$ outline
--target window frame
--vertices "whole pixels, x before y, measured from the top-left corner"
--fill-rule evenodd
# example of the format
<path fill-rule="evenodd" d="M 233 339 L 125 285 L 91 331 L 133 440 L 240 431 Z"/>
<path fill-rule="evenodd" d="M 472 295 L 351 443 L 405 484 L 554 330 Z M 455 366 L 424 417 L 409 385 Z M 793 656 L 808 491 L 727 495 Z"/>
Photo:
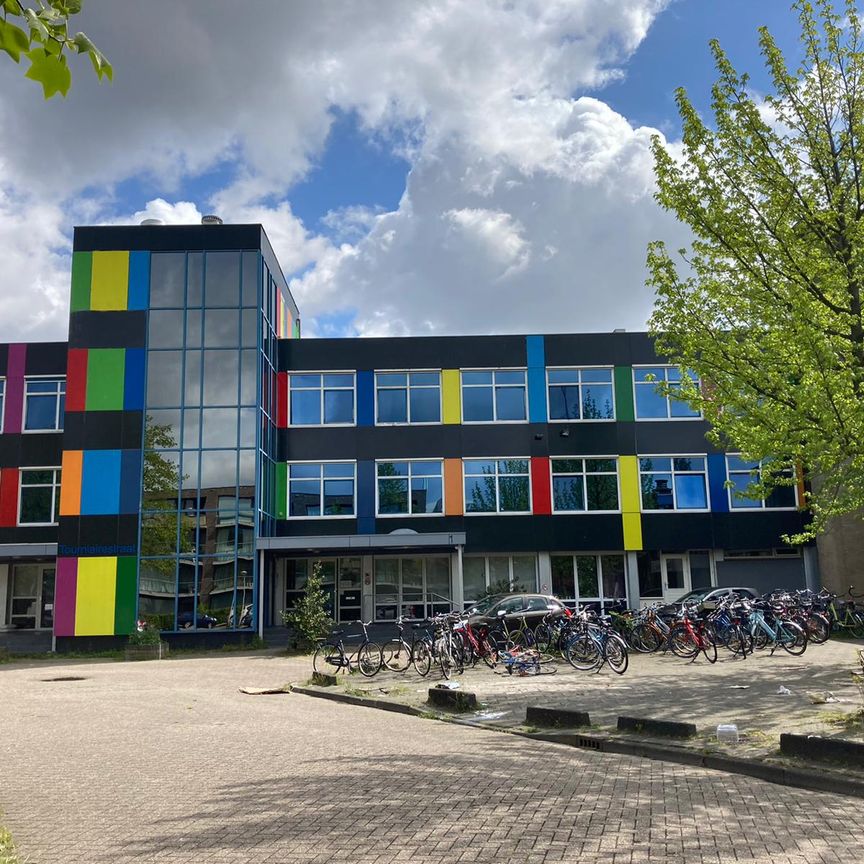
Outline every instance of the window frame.
<path fill-rule="evenodd" d="M 446 487 L 444 472 L 444 458 L 389 458 L 389 459 L 375 459 L 375 512 L 376 518 L 388 519 L 393 518 L 439 518 L 444 516 L 446 512 Z M 442 494 L 441 498 L 442 508 L 440 512 L 431 512 L 415 513 L 410 511 L 411 503 L 411 482 L 414 478 L 411 469 L 412 463 L 421 463 L 419 462 L 436 463 L 440 466 L 440 475 L 417 475 L 420 477 L 424 476 L 440 478 Z M 405 479 L 408 483 L 407 495 L 408 499 L 409 513 L 380 513 L 380 490 L 379 483 L 380 479 Z M 403 477 L 381 478 L 378 473 L 379 465 L 393 463 L 402 462 L 408 464 L 408 474 Z"/>
<path fill-rule="evenodd" d="M 531 463 L 530 456 L 498 456 L 494 457 L 463 457 L 461 461 L 462 475 L 463 508 L 465 517 L 514 516 L 532 515 L 534 511 L 533 502 L 533 485 L 531 481 Z M 467 476 L 466 467 L 467 461 L 493 461 L 495 466 L 496 509 L 492 511 L 469 511 L 465 491 L 465 485 L 467 477 L 487 477 L 492 475 L 473 474 Z M 527 477 L 528 483 L 528 510 L 520 511 L 500 511 L 500 486 L 499 479 L 503 477 Z M 525 474 L 499 474 L 498 469 L 498 462 L 516 460 L 527 462 Z"/>
<path fill-rule="evenodd" d="M 374 391 L 374 425 L 384 427 L 419 426 L 435 426 L 443 424 L 443 393 L 442 370 L 431 368 L 400 368 L 396 369 L 374 369 L 374 379 L 373 383 Z M 411 413 L 411 407 L 410 392 L 412 388 L 410 377 L 411 373 L 428 374 L 438 374 L 438 399 L 439 421 L 412 421 L 410 417 Z M 378 380 L 379 374 L 406 374 L 406 385 L 390 386 L 385 385 L 382 389 L 395 390 L 406 389 L 406 421 L 379 421 L 378 414 L 379 403 L 378 394 L 379 389 Z M 432 385 L 414 385 L 415 388 L 429 390 L 434 389 Z M 404 460 L 383 460 L 387 461 L 406 461 Z"/>
<path fill-rule="evenodd" d="M 67 375 L 32 375 L 25 376 L 24 383 L 21 428 L 21 434 L 50 434 L 64 431 L 65 404 L 67 381 Z M 54 428 L 36 429 L 27 429 L 28 395 L 39 396 L 46 396 L 53 395 L 55 399 L 55 424 Z M 57 382 L 58 386 L 53 394 L 47 393 L 28 393 L 29 382 L 53 382 Z M 64 410 L 60 412 L 60 400 L 61 394 L 63 398 Z M 2 420 L 0 420 L 0 429 L 2 429 Z M 62 384 L 62 395 L 60 390 Z"/>
<path fill-rule="evenodd" d="M 671 513 L 682 514 L 711 512 L 711 504 L 707 454 L 703 453 L 696 454 L 677 453 L 673 454 L 640 454 L 636 455 L 639 483 L 640 512 L 648 514 L 667 514 Z M 668 509 L 646 509 L 644 505 L 642 479 L 645 474 L 672 474 L 672 483 L 673 507 Z M 675 487 L 675 479 L 676 475 L 692 476 L 700 473 L 704 480 L 706 508 L 677 508 L 677 493 Z M 704 467 L 702 471 L 692 471 L 676 470 L 674 466 L 674 459 L 703 459 Z M 668 459 L 672 460 L 669 471 L 661 470 L 642 471 L 641 459 Z"/>
<path fill-rule="evenodd" d="M 472 560 L 483 560 L 484 585 L 483 592 L 489 589 L 491 583 L 490 566 L 489 562 L 490 558 L 508 558 L 508 576 L 511 593 L 518 580 L 514 575 L 514 558 L 521 559 L 532 559 L 534 566 L 533 584 L 528 587 L 524 593 L 529 594 L 545 594 L 541 591 L 539 557 L 539 552 L 502 552 L 498 553 L 486 552 L 480 553 L 467 553 L 463 555 L 461 581 L 462 579 L 463 609 L 466 610 L 476 605 L 484 597 L 482 592 L 479 598 L 468 600 L 464 598 L 464 569 L 465 561 Z"/>
<path fill-rule="evenodd" d="M 792 489 L 795 502 L 793 506 L 779 507 L 767 507 L 767 498 L 755 499 L 751 498 L 739 499 L 734 495 L 734 488 L 730 486 L 726 487 L 727 496 L 730 513 L 763 512 L 790 512 L 797 511 L 800 506 L 798 492 L 798 482 L 789 487 L 779 487 Z M 729 456 L 740 458 L 741 454 L 737 452 L 724 453 L 724 462 L 726 470 L 726 482 L 732 482 L 731 474 L 745 474 L 752 477 L 751 471 L 744 469 L 729 469 Z M 734 502 L 742 500 L 757 502 L 759 506 L 736 506 Z M 764 459 L 758 461 L 758 472 L 762 473 L 765 461 Z"/>
<path fill-rule="evenodd" d="M 292 460 L 286 463 L 286 519 L 288 520 L 357 519 L 357 460 L 332 459 Z M 291 484 L 292 480 L 290 470 L 293 465 L 321 465 L 318 480 L 320 484 L 319 499 L 319 507 L 323 512 L 324 506 L 324 483 L 323 468 L 324 464 L 338 464 L 351 465 L 353 469 L 352 479 L 353 483 L 353 510 L 352 514 L 332 515 L 322 513 L 318 515 L 297 516 L 291 514 Z M 328 479 L 348 479 L 347 478 L 325 478 Z M 309 480 L 313 478 L 296 478 Z"/>
<path fill-rule="evenodd" d="M 701 411 L 694 416 L 675 417 L 671 415 L 671 398 L 667 395 L 663 396 L 666 406 L 666 417 L 638 417 L 637 386 L 645 386 L 648 382 L 636 382 L 636 372 L 640 369 L 665 369 L 663 383 L 669 383 L 668 374 L 669 369 L 681 369 L 677 365 L 671 364 L 658 363 L 656 364 L 635 364 L 631 366 L 631 382 L 633 401 L 634 418 L 636 422 L 683 422 L 704 421 L 704 416 Z M 702 381 L 697 377 L 696 382 L 701 390 Z M 654 386 L 662 382 L 658 381 L 650 382 Z M 688 374 L 684 370 L 682 374 Z"/>
<path fill-rule="evenodd" d="M 297 429 L 312 428 L 349 428 L 357 425 L 357 370 L 310 370 L 292 369 L 287 372 L 287 399 L 288 427 Z M 309 391 L 317 389 L 319 393 L 319 405 L 321 422 L 316 424 L 294 424 L 292 413 L 292 387 L 291 380 L 293 375 L 322 375 L 320 387 L 316 388 L 309 387 L 297 388 L 298 390 Z M 328 423 L 324 421 L 324 394 L 326 389 L 346 391 L 351 389 L 353 407 L 352 414 L 353 418 L 351 422 Z M 353 380 L 352 387 L 334 387 L 326 388 L 323 379 L 323 375 L 351 375 Z"/>
<path fill-rule="evenodd" d="M 460 368 L 460 410 L 461 424 L 466 425 L 501 424 L 525 424 L 530 423 L 530 411 L 528 377 L 527 367 L 471 367 L 469 368 Z M 511 388 L 523 388 L 525 396 L 525 420 L 498 420 L 497 402 L 495 391 L 497 386 Z M 492 386 L 492 396 L 493 418 L 489 420 L 466 420 L 464 398 L 466 386 L 471 389 L 477 389 Z M 482 384 L 465 384 L 463 378 L 465 372 L 491 372 L 493 376 L 491 385 Z M 496 376 L 497 372 L 522 372 L 524 376 L 524 384 L 496 384 Z"/>
<path fill-rule="evenodd" d="M 577 366 L 547 366 L 545 370 L 547 410 L 547 422 L 552 423 L 613 423 L 617 421 L 617 406 L 616 402 L 614 366 L 600 365 L 581 365 Z M 582 384 L 581 376 L 582 370 L 608 370 L 610 374 L 610 384 L 612 395 L 612 418 L 582 418 Z M 569 418 L 551 418 L 551 400 L 549 391 L 551 386 L 574 386 L 579 388 L 579 399 L 580 415 L 579 419 Z M 549 373 L 556 371 L 578 371 L 580 381 L 576 384 L 554 385 L 550 383 Z"/>
<path fill-rule="evenodd" d="M 550 496 L 553 515 L 571 515 L 618 514 L 622 513 L 620 469 L 620 455 L 605 455 L 573 456 L 556 454 L 549 457 Z M 581 474 L 567 473 L 557 475 L 566 477 L 579 476 L 585 478 L 590 475 L 584 469 L 584 462 L 588 459 L 601 459 L 614 460 L 615 464 L 616 492 L 618 503 L 618 508 L 614 510 L 591 510 L 587 509 L 587 481 L 583 480 L 583 498 L 586 508 L 582 510 L 559 510 L 555 508 L 554 480 L 556 475 L 554 470 L 553 463 L 559 460 L 581 460 L 583 464 L 583 470 Z M 592 476 L 611 476 L 612 472 L 605 471 L 603 472 L 591 472 Z"/>
<path fill-rule="evenodd" d="M 0 376 L 0 434 L 4 432 L 5 420 L 6 394 L 6 376 Z"/>
<path fill-rule="evenodd" d="M 36 527 L 55 526 L 59 524 L 59 513 L 61 481 L 61 466 L 27 466 L 18 468 L 18 504 L 16 518 L 16 527 Z M 23 494 L 25 487 L 22 474 L 26 471 L 54 471 L 51 486 L 52 492 L 51 511 L 54 521 L 44 522 L 32 522 L 22 523 L 21 518 L 22 512 Z M 28 484 L 25 488 L 49 488 L 49 484 Z"/>
<path fill-rule="evenodd" d="M 628 576 L 630 571 L 626 551 L 612 550 L 610 551 L 550 551 L 550 593 L 560 601 L 565 607 L 579 611 L 582 606 L 590 604 L 599 606 L 602 613 L 608 607 L 620 603 L 622 599 L 629 605 L 630 601 L 629 594 Z M 624 598 L 617 598 L 607 597 L 603 590 L 603 558 L 621 557 L 624 567 Z M 554 575 L 552 571 L 552 558 L 570 558 L 573 572 L 573 597 L 564 598 L 554 591 Z M 579 590 L 579 574 L 576 558 L 594 558 L 597 566 L 597 577 L 598 597 L 582 597 Z"/>

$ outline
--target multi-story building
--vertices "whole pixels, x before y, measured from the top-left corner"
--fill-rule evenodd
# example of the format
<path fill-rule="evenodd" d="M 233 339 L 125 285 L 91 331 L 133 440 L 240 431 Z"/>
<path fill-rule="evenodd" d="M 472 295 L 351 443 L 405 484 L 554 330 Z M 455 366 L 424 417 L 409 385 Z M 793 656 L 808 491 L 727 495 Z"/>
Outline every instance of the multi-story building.
<path fill-rule="evenodd" d="M 788 548 L 780 538 L 801 528 L 800 489 L 788 485 L 765 501 L 736 496 L 759 468 L 706 442 L 706 423 L 686 406 L 657 392 L 659 380 L 675 385 L 681 372 L 655 355 L 651 339 L 644 333 L 300 340 L 299 313 L 261 225 L 93 227 L 75 229 L 68 343 L 0 345 L 0 628 L 51 633 L 59 650 L 116 642 L 144 619 L 181 639 L 237 638 L 278 624 L 301 591 L 312 563 L 321 562 L 336 619 L 389 621 L 471 603 L 490 585 L 510 585 L 552 593 L 571 603 L 676 599 L 694 586 L 815 587 L 819 582 L 816 547 Z"/>

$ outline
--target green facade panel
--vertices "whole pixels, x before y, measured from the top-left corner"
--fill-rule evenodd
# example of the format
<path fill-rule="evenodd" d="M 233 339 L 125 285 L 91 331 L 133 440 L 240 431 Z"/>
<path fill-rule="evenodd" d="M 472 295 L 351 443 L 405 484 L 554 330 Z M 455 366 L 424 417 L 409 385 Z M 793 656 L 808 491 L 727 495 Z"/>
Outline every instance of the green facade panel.
<path fill-rule="evenodd" d="M 73 252 L 71 274 L 71 287 L 70 312 L 86 311 L 90 309 L 90 298 L 92 274 L 92 252 Z"/>
<path fill-rule="evenodd" d="M 115 603 L 115 624 L 114 631 L 116 635 L 127 635 L 133 633 L 136 627 L 137 581 L 137 559 L 131 555 L 117 558 L 117 569 Z"/>
<path fill-rule="evenodd" d="M 124 390 L 125 350 L 121 348 L 90 349 L 88 353 L 86 407 L 86 411 L 122 411 L 124 407 Z"/>
<path fill-rule="evenodd" d="M 621 421 L 634 421 L 635 417 L 633 396 L 632 367 L 628 366 L 615 366 L 614 371 L 614 378 L 616 409 L 616 420 Z"/>
<path fill-rule="evenodd" d="M 275 485 L 276 503 L 275 512 L 276 518 L 282 520 L 287 518 L 287 469 L 288 467 L 286 463 L 276 463 L 276 481 Z"/>

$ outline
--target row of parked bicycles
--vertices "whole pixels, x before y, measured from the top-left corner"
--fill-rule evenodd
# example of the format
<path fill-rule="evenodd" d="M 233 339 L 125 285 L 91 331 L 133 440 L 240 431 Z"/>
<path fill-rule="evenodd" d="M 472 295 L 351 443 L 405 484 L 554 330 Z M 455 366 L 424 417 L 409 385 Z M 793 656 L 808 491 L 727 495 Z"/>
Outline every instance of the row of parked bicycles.
<path fill-rule="evenodd" d="M 627 671 L 630 653 L 666 653 L 694 661 L 701 656 L 714 664 L 723 650 L 744 660 L 756 650 L 782 651 L 800 657 L 810 644 L 823 644 L 833 633 L 844 632 L 855 638 L 864 638 L 864 612 L 852 599 L 844 600 L 828 592 L 775 592 L 757 600 L 739 598 L 733 594 L 712 603 L 671 607 L 658 604 L 635 610 L 614 607 L 604 614 L 587 606 L 574 611 L 556 604 L 533 629 L 523 619 L 513 623 L 503 612 L 495 622 L 478 624 L 469 613 L 451 612 L 417 624 L 397 620 L 397 635 L 381 645 L 370 640 L 366 622 L 359 622 L 362 631 L 352 637 L 336 630 L 320 645 L 313 658 L 313 669 L 319 673 L 356 670 L 369 678 L 384 669 L 402 673 L 412 669 L 425 678 L 436 668 L 445 679 L 481 662 L 493 670 L 520 675 L 553 674 L 561 660 L 581 671 L 598 671 L 606 666 L 619 675 Z M 346 648 L 345 639 L 360 639 L 356 651 Z"/>

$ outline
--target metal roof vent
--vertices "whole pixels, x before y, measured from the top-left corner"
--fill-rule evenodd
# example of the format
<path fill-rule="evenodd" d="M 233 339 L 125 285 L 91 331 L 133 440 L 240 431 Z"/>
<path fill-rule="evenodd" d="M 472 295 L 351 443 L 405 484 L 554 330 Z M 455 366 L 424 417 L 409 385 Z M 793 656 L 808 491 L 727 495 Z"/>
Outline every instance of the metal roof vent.
<path fill-rule="evenodd" d="M 164 225 L 163 220 L 156 218 L 147 218 L 139 222 L 140 226 L 149 226 Z"/>
<path fill-rule="evenodd" d="M 206 215 L 203 215 L 201 219 L 201 225 L 223 225 L 223 220 L 217 215 L 210 214 Z"/>

